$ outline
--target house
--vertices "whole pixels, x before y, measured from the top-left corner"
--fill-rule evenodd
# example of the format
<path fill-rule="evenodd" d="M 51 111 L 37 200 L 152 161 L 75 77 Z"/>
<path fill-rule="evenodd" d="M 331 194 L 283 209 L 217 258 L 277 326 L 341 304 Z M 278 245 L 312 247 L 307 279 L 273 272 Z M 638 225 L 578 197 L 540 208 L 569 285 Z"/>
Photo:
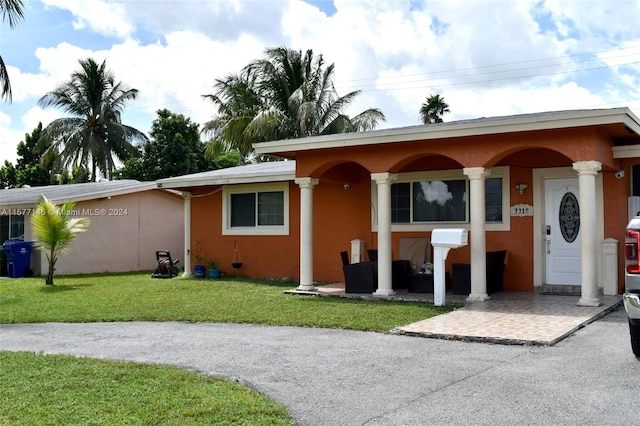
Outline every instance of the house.
<path fill-rule="evenodd" d="M 30 215 L 34 213 L 41 193 L 50 201 L 61 204 L 71 200 L 77 203 L 71 213 L 80 217 L 87 217 L 92 221 L 87 231 L 76 238 L 67 252 L 60 257 L 56 265 L 56 274 L 73 274 L 154 270 L 156 263 L 155 250 L 169 250 L 179 256 L 184 252 L 184 205 L 181 194 L 172 191 L 160 190 L 154 182 L 141 182 L 133 180 L 121 180 L 0 190 L 0 238 L 2 242 L 9 239 L 32 241 Z M 34 250 L 31 255 L 30 267 L 36 275 L 46 273 L 47 261 L 45 254 Z M 0 275 L 7 276 L 6 258 L 2 249 L 0 253 Z"/>
<path fill-rule="evenodd" d="M 469 246 L 449 252 L 447 270 L 455 263 L 470 263 L 471 279 L 468 301 L 488 300 L 485 253 L 497 250 L 507 250 L 504 291 L 555 291 L 568 289 L 580 291 L 579 305 L 600 305 L 599 294 L 617 294 L 622 290 L 624 229 L 630 215 L 640 210 L 640 120 L 627 108 L 609 109 L 562 111 L 477 119 L 262 143 L 255 145 L 256 153 L 289 160 L 281 163 L 265 163 L 159 180 L 159 187 L 184 191 L 188 226 L 187 238 L 200 240 L 208 252 L 220 258 L 223 266 L 235 261 L 234 246 L 241 247 L 242 273 L 257 277 L 292 277 L 300 280 L 300 290 L 313 290 L 316 282 L 340 282 L 344 280 L 339 252 L 348 250 L 352 241 L 363 241 L 366 248 L 378 249 L 378 295 L 392 295 L 391 260 L 398 259 L 400 239 L 429 237 L 434 228 L 466 228 L 469 232 Z"/>

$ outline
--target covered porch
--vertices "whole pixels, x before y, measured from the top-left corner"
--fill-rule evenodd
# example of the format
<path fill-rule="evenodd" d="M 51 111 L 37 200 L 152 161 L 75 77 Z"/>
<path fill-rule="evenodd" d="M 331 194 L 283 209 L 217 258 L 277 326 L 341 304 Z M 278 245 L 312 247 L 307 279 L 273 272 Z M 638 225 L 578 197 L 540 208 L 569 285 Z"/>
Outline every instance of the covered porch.
<path fill-rule="evenodd" d="M 554 286 L 572 286 L 581 292 L 576 304 L 586 307 L 598 307 L 604 303 L 602 297 L 619 293 L 622 261 L 618 249 L 626 218 L 621 207 L 629 195 L 625 177 L 617 178 L 621 164 L 614 156 L 615 145 L 638 143 L 640 131 L 638 120 L 626 109 L 546 113 L 369 132 L 318 137 L 258 144 L 257 152 L 296 160 L 296 182 L 300 192 L 300 291 L 316 291 L 315 267 L 326 268 L 327 248 L 336 245 L 335 233 L 326 233 L 328 206 L 340 205 L 330 225 L 352 233 L 352 237 L 365 239 L 378 252 L 376 297 L 394 296 L 396 292 L 392 285 L 392 260 L 398 259 L 398 240 L 403 237 L 428 236 L 433 229 L 444 227 L 463 227 L 469 230 L 469 247 L 456 254 L 456 261 L 470 263 L 471 286 L 466 302 L 490 301 L 487 283 L 486 255 L 489 250 L 507 250 L 509 254 L 505 290 L 535 292 Z M 460 214 L 443 219 L 415 218 L 415 191 L 422 191 L 423 200 L 434 184 L 444 185 Z M 410 203 L 406 218 L 401 217 L 398 185 L 406 187 Z M 498 204 L 490 217 L 488 181 L 498 196 Z M 563 241 L 572 246 L 569 254 L 553 244 Z M 561 212 L 554 203 L 564 203 Z M 314 251 L 326 255 L 314 257 Z"/>

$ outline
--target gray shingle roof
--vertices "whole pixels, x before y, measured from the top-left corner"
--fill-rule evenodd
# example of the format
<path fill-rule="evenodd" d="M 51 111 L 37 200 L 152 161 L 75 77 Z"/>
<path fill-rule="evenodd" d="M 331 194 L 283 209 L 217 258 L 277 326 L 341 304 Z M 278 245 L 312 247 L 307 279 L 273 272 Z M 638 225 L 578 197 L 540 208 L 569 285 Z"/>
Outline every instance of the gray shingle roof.
<path fill-rule="evenodd" d="M 114 181 L 107 181 L 76 184 L 60 185 L 54 185 L 0 190 L 0 207 L 33 207 L 38 201 L 40 194 L 42 194 L 49 200 L 59 204 L 69 201 L 83 201 L 133 193 L 156 189 L 158 188 L 154 182 L 140 182 L 136 180 L 118 180 Z"/>
<path fill-rule="evenodd" d="M 157 181 L 159 187 L 164 188 L 180 188 L 196 186 L 269 182 L 288 181 L 295 179 L 295 170 L 296 165 L 295 161 L 277 161 L 273 162 L 265 162 L 209 171 L 169 178 L 161 179 Z"/>

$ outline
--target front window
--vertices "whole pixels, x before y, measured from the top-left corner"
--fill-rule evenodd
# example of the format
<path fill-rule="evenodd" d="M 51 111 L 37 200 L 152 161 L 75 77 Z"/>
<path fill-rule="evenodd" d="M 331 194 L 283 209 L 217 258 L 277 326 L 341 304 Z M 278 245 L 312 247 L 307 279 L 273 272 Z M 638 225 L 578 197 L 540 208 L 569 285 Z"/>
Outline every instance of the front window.
<path fill-rule="evenodd" d="M 414 222 L 456 222 L 465 221 L 467 208 L 466 205 L 466 198 L 467 189 L 465 180 L 450 180 L 446 181 L 438 180 L 432 181 L 420 181 L 412 183 L 413 219 Z"/>
<path fill-rule="evenodd" d="M 469 189 L 469 180 L 459 171 L 452 170 L 436 172 L 416 172 L 399 174 L 395 183 L 391 184 L 391 214 L 392 230 L 397 231 L 430 230 L 436 227 L 449 225 L 454 226 L 469 223 L 470 206 L 469 201 L 472 196 Z M 509 167 L 495 167 L 485 181 L 485 215 L 488 230 L 508 230 L 510 226 L 509 209 Z M 374 183 L 372 189 L 375 199 L 377 195 Z"/>
<path fill-rule="evenodd" d="M 503 181 L 502 177 L 497 177 L 495 178 L 488 178 L 485 182 L 485 215 L 487 223 L 501 223 L 503 220 Z"/>
<path fill-rule="evenodd" d="M 230 235 L 288 235 L 288 183 L 226 186 L 223 191 L 223 234 Z"/>

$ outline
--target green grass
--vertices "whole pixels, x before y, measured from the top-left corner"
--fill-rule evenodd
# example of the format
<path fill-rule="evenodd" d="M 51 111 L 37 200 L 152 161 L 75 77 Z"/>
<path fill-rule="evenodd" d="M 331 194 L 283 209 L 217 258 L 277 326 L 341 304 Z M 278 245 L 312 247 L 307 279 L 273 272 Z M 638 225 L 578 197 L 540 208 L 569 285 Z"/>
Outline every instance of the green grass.
<path fill-rule="evenodd" d="M 171 367 L 75 358 L 63 356 L 0 352 L 0 376 L 2 380 L 0 396 L 0 424 L 7 425 L 216 425 L 291 425 L 291 419 L 285 408 L 263 396 L 229 380 L 203 376 Z"/>
<path fill-rule="evenodd" d="M 56 286 L 45 286 L 42 278 L 0 279 L 0 323 L 76 322 L 156 321 L 221 322 L 336 328 L 381 332 L 387 332 L 397 326 L 415 322 L 448 311 L 452 307 L 435 307 L 431 304 L 393 301 L 370 301 L 340 298 L 285 295 L 284 290 L 295 288 L 295 284 L 275 281 L 237 279 L 152 279 L 149 274 L 132 274 L 56 277 Z"/>

